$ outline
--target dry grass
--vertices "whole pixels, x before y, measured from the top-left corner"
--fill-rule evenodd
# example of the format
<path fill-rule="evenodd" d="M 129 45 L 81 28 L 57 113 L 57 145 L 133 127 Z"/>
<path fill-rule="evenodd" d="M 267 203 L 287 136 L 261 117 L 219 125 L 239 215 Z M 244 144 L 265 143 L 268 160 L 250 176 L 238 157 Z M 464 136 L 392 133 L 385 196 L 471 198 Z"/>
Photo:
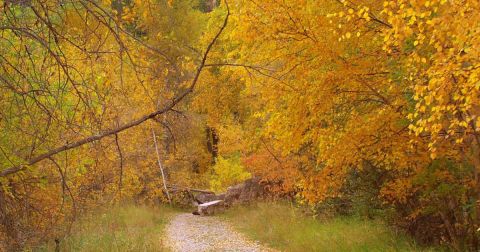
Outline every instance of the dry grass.
<path fill-rule="evenodd" d="M 166 207 L 160 207 L 154 208 L 139 206 L 126 206 L 111 209 L 86 216 L 76 223 L 71 235 L 61 241 L 61 251 L 163 251 L 167 251 L 162 241 L 163 228 L 168 222 L 174 210 Z M 54 251 L 54 243 L 35 249 L 37 251 Z"/>
<path fill-rule="evenodd" d="M 425 251 L 426 249 L 416 246 L 411 239 L 402 234 L 395 232 L 384 224 L 378 221 L 364 220 L 357 218 L 334 218 L 329 220 L 321 221 L 304 215 L 296 209 L 286 204 L 261 203 L 255 206 L 245 207 L 238 207 L 227 212 L 226 216 L 236 228 L 245 233 L 253 239 L 258 240 L 274 248 L 284 251 Z"/>

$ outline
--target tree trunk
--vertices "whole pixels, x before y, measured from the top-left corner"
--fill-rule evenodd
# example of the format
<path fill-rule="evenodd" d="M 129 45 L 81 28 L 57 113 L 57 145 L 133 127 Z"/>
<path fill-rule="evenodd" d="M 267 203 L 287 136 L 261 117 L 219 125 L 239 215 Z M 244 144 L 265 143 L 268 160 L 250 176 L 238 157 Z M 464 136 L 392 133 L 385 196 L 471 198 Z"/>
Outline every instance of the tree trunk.
<path fill-rule="evenodd" d="M 171 205 L 172 203 L 169 192 L 167 186 L 166 180 L 163 167 L 161 162 L 160 155 L 157 142 L 155 133 L 153 129 L 152 128 L 152 132 L 155 146 L 157 158 L 158 164 L 161 171 L 162 178 L 165 191 L 170 204 Z"/>
<path fill-rule="evenodd" d="M 219 137 L 215 129 L 215 128 L 207 126 L 206 130 L 207 136 L 207 148 L 212 157 L 212 164 L 215 164 L 216 160 L 218 156 L 218 149 Z"/>

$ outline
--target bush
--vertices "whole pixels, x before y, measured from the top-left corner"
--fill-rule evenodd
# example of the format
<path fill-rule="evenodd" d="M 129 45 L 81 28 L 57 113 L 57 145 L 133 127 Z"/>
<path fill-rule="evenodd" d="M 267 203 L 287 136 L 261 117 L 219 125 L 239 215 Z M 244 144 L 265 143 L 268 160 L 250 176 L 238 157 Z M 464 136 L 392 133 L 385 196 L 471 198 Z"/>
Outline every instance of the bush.
<path fill-rule="evenodd" d="M 396 202 L 396 224 L 403 227 L 407 230 L 418 240 L 427 244 L 447 244 L 456 250 L 463 250 L 478 251 L 478 236 L 475 224 L 475 196 L 471 180 L 474 176 L 472 166 L 447 159 L 438 159 L 433 161 L 430 165 L 416 174 L 413 178 L 413 184 L 416 190 L 415 194 L 411 195 L 403 202 Z"/>
<path fill-rule="evenodd" d="M 213 173 L 210 180 L 210 189 L 216 192 L 225 191 L 227 187 L 241 182 L 251 177 L 251 174 L 245 170 L 241 163 L 240 157 L 237 155 L 229 158 L 224 158 L 221 156 L 217 157 L 216 163 L 213 167 Z"/>

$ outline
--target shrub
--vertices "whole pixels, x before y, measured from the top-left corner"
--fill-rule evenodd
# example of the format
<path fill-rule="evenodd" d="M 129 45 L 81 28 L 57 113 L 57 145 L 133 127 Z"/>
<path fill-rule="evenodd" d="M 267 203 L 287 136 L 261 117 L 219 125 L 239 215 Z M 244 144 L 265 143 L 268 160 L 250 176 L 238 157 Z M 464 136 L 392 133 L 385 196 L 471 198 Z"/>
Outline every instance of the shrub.
<path fill-rule="evenodd" d="M 236 155 L 229 158 L 223 158 L 222 156 L 218 156 L 216 163 L 213 167 L 213 173 L 210 180 L 210 189 L 217 192 L 226 190 L 227 187 L 243 181 L 251 177 L 251 174 L 245 170 L 241 163 L 240 156 Z"/>

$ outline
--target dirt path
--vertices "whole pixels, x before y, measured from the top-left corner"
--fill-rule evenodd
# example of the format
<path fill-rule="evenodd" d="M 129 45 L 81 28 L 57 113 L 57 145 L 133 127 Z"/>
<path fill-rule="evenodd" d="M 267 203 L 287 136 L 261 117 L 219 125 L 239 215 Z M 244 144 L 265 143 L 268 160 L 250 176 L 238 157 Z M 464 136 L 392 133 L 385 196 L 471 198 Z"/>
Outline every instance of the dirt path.
<path fill-rule="evenodd" d="M 173 251 L 189 252 L 192 251 L 273 251 L 262 246 L 255 242 L 248 240 L 242 235 L 232 229 L 228 223 L 218 217 L 196 216 L 189 213 L 183 213 L 173 217 L 166 229 L 167 242 Z"/>

